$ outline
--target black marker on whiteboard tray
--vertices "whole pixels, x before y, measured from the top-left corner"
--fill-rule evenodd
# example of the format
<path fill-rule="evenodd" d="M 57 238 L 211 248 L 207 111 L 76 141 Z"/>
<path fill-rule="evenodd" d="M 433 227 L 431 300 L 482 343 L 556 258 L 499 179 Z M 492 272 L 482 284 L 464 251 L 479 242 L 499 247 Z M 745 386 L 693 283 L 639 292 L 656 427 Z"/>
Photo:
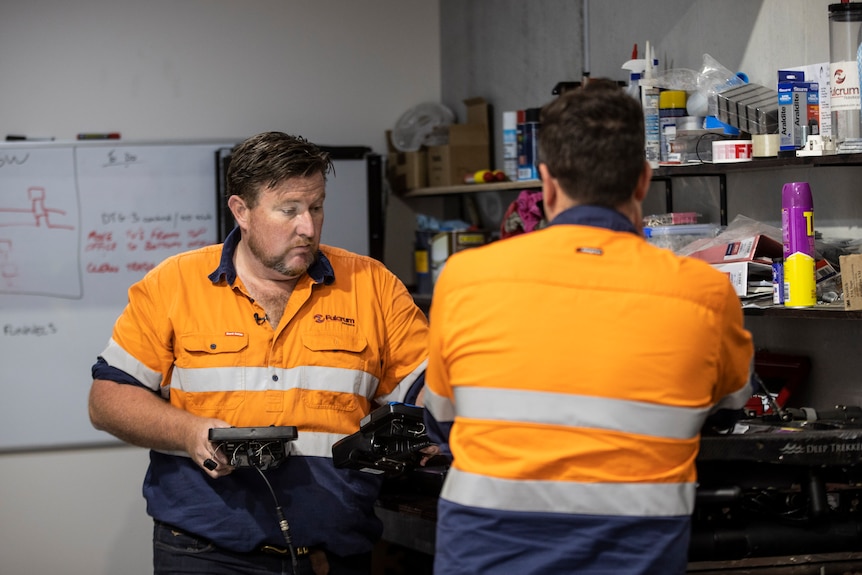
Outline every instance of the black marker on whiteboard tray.
<path fill-rule="evenodd" d="M 80 133 L 76 136 L 78 140 L 116 140 L 120 139 L 120 132 L 110 132 L 108 133 Z"/>
<path fill-rule="evenodd" d="M 8 141 L 53 141 L 55 137 L 30 137 L 25 135 L 11 134 L 7 134 L 5 140 Z"/>

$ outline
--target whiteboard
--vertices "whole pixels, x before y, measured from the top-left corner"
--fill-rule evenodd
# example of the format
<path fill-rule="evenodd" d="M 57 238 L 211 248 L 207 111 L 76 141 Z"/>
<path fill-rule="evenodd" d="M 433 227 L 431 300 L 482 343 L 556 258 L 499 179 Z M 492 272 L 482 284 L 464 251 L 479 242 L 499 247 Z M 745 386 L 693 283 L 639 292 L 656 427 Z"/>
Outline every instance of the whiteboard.
<path fill-rule="evenodd" d="M 98 142 L 27 144 L 0 144 L 0 357 L 3 400 L 0 404 L 0 452 L 118 443 L 111 435 L 92 429 L 87 412 L 87 398 L 91 381 L 90 368 L 109 340 L 113 324 L 127 301 L 127 288 L 168 255 L 217 242 L 216 151 L 233 146 L 236 142 L 138 143 Z"/>

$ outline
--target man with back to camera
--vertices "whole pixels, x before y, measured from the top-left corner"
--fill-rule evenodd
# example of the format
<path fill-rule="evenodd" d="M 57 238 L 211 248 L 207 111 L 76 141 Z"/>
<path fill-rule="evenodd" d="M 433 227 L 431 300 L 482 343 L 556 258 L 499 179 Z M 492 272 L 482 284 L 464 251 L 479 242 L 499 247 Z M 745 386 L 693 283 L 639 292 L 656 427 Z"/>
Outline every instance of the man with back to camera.
<path fill-rule="evenodd" d="M 652 175 L 644 156 L 644 122 L 641 107 L 613 82 L 592 79 L 585 87 L 565 93 L 544 107 L 539 138 L 543 202 L 549 225 L 543 229 L 456 254 L 449 259 L 436 284 L 430 314 L 430 339 L 424 403 L 430 436 L 449 448 L 453 460 L 439 500 L 434 569 L 436 574 L 683 574 L 686 569 L 700 430 L 708 415 L 721 408 L 740 409 L 751 395 L 749 376 L 754 351 L 738 299 L 726 277 L 706 264 L 648 244 L 642 236 L 642 206 Z"/>
<path fill-rule="evenodd" d="M 148 512 L 154 519 L 154 573 L 367 575 L 370 571 L 370 551 L 382 528 L 372 509 L 382 481 L 375 475 L 333 467 L 331 444 L 358 429 L 360 420 L 379 402 L 410 400 L 422 383 L 426 359 L 427 320 L 402 283 L 377 260 L 320 244 L 327 176 L 332 168 L 330 156 L 302 138 L 270 131 L 253 137 L 234 148 L 227 176 L 227 202 L 237 224 L 224 243 L 168 258 L 129 289 L 129 303 L 115 324 L 112 337 L 94 367 L 89 405 L 92 424 L 130 443 L 152 449 L 144 489 Z M 227 457 L 208 440 L 209 428 L 273 426 L 297 426 L 298 438 L 290 444 L 291 455 L 278 466 L 264 471 L 273 493 L 255 469 L 233 469 Z M 282 508 L 292 546 L 282 534 L 274 498 Z"/>

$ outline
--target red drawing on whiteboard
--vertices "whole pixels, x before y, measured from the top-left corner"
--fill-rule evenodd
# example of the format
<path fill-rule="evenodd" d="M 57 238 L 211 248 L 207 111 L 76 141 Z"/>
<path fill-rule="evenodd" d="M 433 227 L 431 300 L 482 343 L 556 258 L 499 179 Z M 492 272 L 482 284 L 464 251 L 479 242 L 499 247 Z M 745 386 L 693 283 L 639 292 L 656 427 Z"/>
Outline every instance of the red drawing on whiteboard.
<path fill-rule="evenodd" d="M 65 216 L 67 211 L 48 207 L 46 200 L 46 190 L 42 187 L 34 186 L 27 189 L 27 199 L 30 207 L 0 207 L 0 227 L 23 226 L 42 227 L 54 229 L 62 229 L 73 230 L 74 226 L 57 222 L 57 216 Z"/>

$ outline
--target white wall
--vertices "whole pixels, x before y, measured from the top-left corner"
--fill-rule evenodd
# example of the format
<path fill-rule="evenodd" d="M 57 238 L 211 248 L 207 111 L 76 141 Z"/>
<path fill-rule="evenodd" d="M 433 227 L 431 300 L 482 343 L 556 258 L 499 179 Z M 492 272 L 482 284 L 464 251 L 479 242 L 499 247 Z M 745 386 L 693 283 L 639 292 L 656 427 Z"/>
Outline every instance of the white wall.
<path fill-rule="evenodd" d="M 120 131 L 124 139 L 153 139 L 242 137 L 270 129 L 286 130 L 326 145 L 366 145 L 385 153 L 384 133 L 406 109 L 424 100 L 438 101 L 440 81 L 438 2 L 434 1 L 365 0 L 359 3 L 343 0 L 182 0 L 40 0 L 32 2 L 3 3 L 0 13 L 0 71 L 3 88 L 0 128 L 3 132 L 70 139 L 80 132 Z"/>
<path fill-rule="evenodd" d="M 119 131 L 125 140 L 239 138 L 266 130 L 286 130 L 325 145 L 365 145 L 385 153 L 384 133 L 406 109 L 424 101 L 440 101 L 439 7 L 437 0 L 246 0 L 34 0 L 0 5 L 0 133 L 73 139 L 78 132 Z M 4 575 L 59 573 L 102 575 L 134 575 L 151 573 L 151 526 L 140 491 L 147 464 L 147 450 L 128 447 L 0 455 L 0 572 Z M 32 425 L 52 425 L 33 413 Z M 35 380 L 18 385 L 39 385 Z M 57 429 L 59 443 L 64 430 Z"/>

